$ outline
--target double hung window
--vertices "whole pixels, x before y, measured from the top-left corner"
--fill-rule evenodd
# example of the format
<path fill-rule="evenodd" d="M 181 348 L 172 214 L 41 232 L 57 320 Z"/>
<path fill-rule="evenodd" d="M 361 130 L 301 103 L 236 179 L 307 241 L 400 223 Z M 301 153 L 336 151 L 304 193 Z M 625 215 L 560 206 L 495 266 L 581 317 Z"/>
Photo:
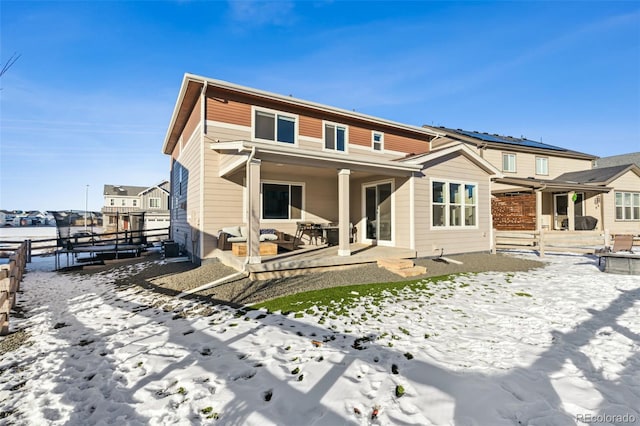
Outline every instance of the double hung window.
<path fill-rule="evenodd" d="M 347 138 L 347 131 L 346 126 L 330 123 L 325 123 L 324 128 L 324 148 L 328 150 L 344 152 L 346 151 Z"/>
<path fill-rule="evenodd" d="M 503 153 L 502 157 L 503 163 L 502 170 L 506 172 L 516 172 L 516 155 L 514 154 L 507 153 Z"/>

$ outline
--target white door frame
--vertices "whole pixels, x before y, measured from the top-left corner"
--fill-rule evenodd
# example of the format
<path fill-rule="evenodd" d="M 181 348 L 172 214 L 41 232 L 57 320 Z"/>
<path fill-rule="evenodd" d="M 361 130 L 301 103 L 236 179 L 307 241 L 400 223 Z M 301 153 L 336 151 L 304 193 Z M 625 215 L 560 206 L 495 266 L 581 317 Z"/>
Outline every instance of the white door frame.
<path fill-rule="evenodd" d="M 395 233 L 396 229 L 395 218 L 395 179 L 386 179 L 377 181 L 368 182 L 361 184 L 361 195 L 362 217 L 363 219 L 361 237 L 361 242 L 372 245 L 389 246 L 395 246 Z M 371 239 L 367 238 L 366 194 L 366 188 L 376 187 L 382 184 L 390 184 L 391 188 L 391 196 L 390 194 L 391 202 L 391 240 L 387 240 Z M 376 235 L 379 231 L 379 219 L 376 219 L 377 225 Z M 379 217 L 379 212 L 377 214 Z"/>

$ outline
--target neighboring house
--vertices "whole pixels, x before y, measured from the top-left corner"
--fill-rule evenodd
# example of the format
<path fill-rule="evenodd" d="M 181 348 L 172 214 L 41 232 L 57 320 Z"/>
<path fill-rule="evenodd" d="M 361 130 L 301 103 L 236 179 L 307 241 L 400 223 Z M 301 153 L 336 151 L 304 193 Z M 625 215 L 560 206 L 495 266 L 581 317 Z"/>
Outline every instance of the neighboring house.
<path fill-rule="evenodd" d="M 634 152 L 636 153 L 631 153 L 612 156 L 606 157 L 601 157 L 594 160 L 593 164 L 593 168 L 598 168 L 616 166 L 634 164 L 640 168 L 640 152 Z"/>
<path fill-rule="evenodd" d="M 169 224 L 169 181 L 165 181 L 150 187 L 118 185 L 104 185 L 104 205 L 102 209 L 105 232 L 112 232 L 118 230 L 167 228 Z"/>
<path fill-rule="evenodd" d="M 439 127 L 424 126 L 432 130 L 441 132 L 445 135 L 432 141 L 432 149 L 454 146 L 461 143 L 472 148 L 479 155 L 503 172 L 503 177 L 494 180 L 492 191 L 494 197 L 492 202 L 493 226 L 499 230 L 530 230 L 541 229 L 556 230 L 589 228 L 594 222 L 591 218 L 596 218 L 595 229 L 617 232 L 629 232 L 638 233 L 640 229 L 640 219 L 634 216 L 618 219 L 613 213 L 616 206 L 615 194 L 633 203 L 640 190 L 636 169 L 625 167 L 609 173 L 593 174 L 591 169 L 594 161 L 600 161 L 596 156 L 522 138 Z"/>
<path fill-rule="evenodd" d="M 171 236 L 197 261 L 220 255 L 216 237 L 223 227 L 245 225 L 248 229 L 248 263 L 259 263 L 259 233 L 261 228 L 273 228 L 293 235 L 298 221 L 339 222 L 338 255 L 350 256 L 349 236 L 351 223 L 357 230 L 357 242 L 413 249 L 418 257 L 436 254 L 487 251 L 491 249 L 491 179 L 503 174 L 468 147 L 460 145 L 430 153 L 430 142 L 442 132 L 390 121 L 329 106 L 194 75 L 185 74 L 162 149 L 171 159 Z"/>
<path fill-rule="evenodd" d="M 0 210 L 0 226 L 13 226 L 15 215 L 12 211 L 2 210 Z"/>

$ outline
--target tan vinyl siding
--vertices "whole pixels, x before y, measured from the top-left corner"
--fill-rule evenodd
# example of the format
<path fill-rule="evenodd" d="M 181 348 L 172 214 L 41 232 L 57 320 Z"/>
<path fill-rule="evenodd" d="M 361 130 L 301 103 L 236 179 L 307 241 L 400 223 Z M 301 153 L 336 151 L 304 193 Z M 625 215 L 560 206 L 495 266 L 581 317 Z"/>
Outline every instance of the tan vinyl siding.
<path fill-rule="evenodd" d="M 177 202 L 171 211 L 172 219 L 172 239 L 178 243 L 183 248 L 199 257 L 200 256 L 198 245 L 194 244 L 198 238 L 200 202 L 200 180 L 202 176 L 200 168 L 200 156 L 202 152 L 201 134 L 194 134 L 189 142 L 184 146 L 179 157 L 172 167 L 172 194 Z M 180 185 L 180 179 L 178 172 L 182 175 L 182 182 Z M 179 164 L 180 168 L 175 167 Z"/>
<path fill-rule="evenodd" d="M 632 171 L 629 171 L 617 179 L 607 185 L 607 186 L 615 188 L 603 196 L 603 206 L 605 219 L 604 224 L 604 228 L 609 230 L 612 234 L 619 233 L 640 233 L 640 221 L 628 221 L 616 220 L 615 211 L 615 192 L 640 192 L 640 177 Z"/>
<path fill-rule="evenodd" d="M 338 203 L 337 184 L 338 176 L 327 178 L 310 178 L 302 174 L 295 173 L 292 168 L 292 171 L 277 173 L 272 172 L 262 173 L 261 181 L 291 182 L 304 184 L 304 196 L 303 200 L 304 210 L 304 215 L 302 220 L 321 223 L 336 222 L 338 219 Z M 289 221 L 275 221 L 263 220 L 260 227 L 267 228 L 274 228 L 291 234 L 295 233 L 297 220 Z"/>
<path fill-rule="evenodd" d="M 437 256 L 442 248 L 445 254 L 486 251 L 490 250 L 490 238 L 491 232 L 490 215 L 491 203 L 489 175 L 465 157 L 455 154 L 443 158 L 435 164 L 430 164 L 423 172 L 425 176 L 415 181 L 415 239 L 418 256 Z M 431 193 L 431 178 L 464 183 L 476 183 L 478 200 L 477 205 L 478 212 L 477 217 L 478 224 L 477 228 L 458 228 L 452 227 L 441 229 L 431 227 L 432 216 Z"/>
<path fill-rule="evenodd" d="M 552 151 L 547 154 L 533 154 L 511 151 L 507 149 L 501 150 L 491 149 L 487 149 L 482 152 L 482 157 L 499 170 L 503 171 L 503 153 L 514 154 L 516 157 L 516 173 L 504 172 L 505 177 L 516 177 L 525 178 L 532 177 L 542 179 L 552 179 L 564 173 L 568 172 L 584 170 L 591 168 L 591 161 L 587 160 L 553 156 Z M 536 175 L 536 157 L 543 157 L 548 158 L 548 175 Z"/>
<path fill-rule="evenodd" d="M 393 195 L 394 197 L 393 227 L 395 228 L 395 247 L 410 248 L 410 187 L 409 178 L 394 178 L 394 186 L 395 190 Z"/>
<path fill-rule="evenodd" d="M 245 129 L 239 128 L 230 128 L 215 122 L 207 122 L 207 141 L 211 142 L 218 141 L 223 142 L 245 140 L 251 140 L 251 127 L 246 127 Z"/>
<path fill-rule="evenodd" d="M 226 179 L 218 177 L 219 159 L 220 154 L 208 148 L 204 152 L 204 164 L 205 174 L 203 203 L 204 215 L 204 230 L 205 234 L 203 258 L 211 257 L 211 253 L 217 246 L 217 237 L 219 229 L 229 226 L 243 225 L 243 193 L 242 180 L 243 174 L 235 175 L 233 180 Z"/>

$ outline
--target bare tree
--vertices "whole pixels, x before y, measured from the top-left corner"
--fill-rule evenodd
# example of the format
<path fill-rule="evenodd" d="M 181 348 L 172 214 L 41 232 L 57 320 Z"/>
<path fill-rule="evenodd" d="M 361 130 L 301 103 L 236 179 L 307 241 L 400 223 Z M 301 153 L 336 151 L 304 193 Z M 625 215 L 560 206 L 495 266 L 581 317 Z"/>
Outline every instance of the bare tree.
<path fill-rule="evenodd" d="M 0 77 L 2 77 L 15 63 L 21 56 L 21 54 L 17 54 L 15 51 L 8 60 L 3 64 L 1 64 L 0 73 Z M 1 87 L 0 90 L 2 90 Z"/>

